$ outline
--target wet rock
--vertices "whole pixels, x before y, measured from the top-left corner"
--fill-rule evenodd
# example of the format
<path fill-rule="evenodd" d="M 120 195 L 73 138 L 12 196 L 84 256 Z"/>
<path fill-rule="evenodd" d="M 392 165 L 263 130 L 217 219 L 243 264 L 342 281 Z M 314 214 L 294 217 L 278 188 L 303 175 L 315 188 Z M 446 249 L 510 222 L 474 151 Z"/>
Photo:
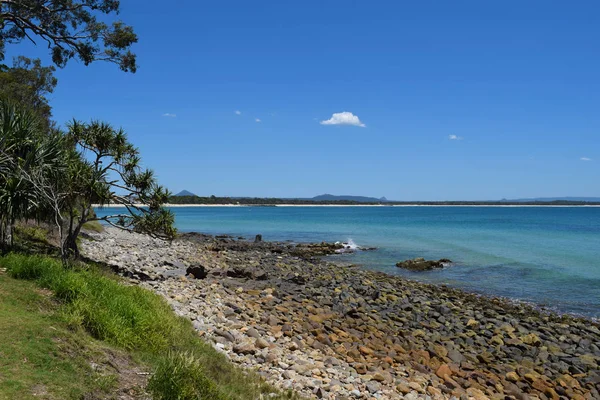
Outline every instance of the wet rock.
<path fill-rule="evenodd" d="M 449 262 L 446 258 L 438 261 L 430 260 L 426 260 L 423 258 L 416 258 L 398 262 L 396 265 L 397 267 L 405 269 L 412 271 L 426 271 L 443 268 L 445 264 Z"/>

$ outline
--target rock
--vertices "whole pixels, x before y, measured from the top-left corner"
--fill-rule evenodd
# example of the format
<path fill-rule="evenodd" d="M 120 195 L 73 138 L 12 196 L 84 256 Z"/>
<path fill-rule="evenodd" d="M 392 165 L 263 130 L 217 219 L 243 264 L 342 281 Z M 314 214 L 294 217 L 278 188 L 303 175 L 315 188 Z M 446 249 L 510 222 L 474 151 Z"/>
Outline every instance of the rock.
<path fill-rule="evenodd" d="M 254 346 L 250 344 L 238 344 L 233 347 L 233 350 L 235 353 L 247 355 L 249 354 L 253 354 L 257 351 L 256 350 Z"/>
<path fill-rule="evenodd" d="M 259 243 L 262 242 L 262 236 L 261 234 L 257 234 L 255 237 L 254 241 L 255 243 Z"/>
<path fill-rule="evenodd" d="M 204 279 L 206 278 L 208 274 L 204 266 L 197 264 L 193 265 L 192 265 L 186 269 L 186 274 L 194 276 L 194 278 L 199 279 Z"/>
<path fill-rule="evenodd" d="M 262 338 L 258 338 L 255 342 L 255 346 L 259 349 L 268 348 L 270 344 L 269 343 L 269 342 Z"/>
<path fill-rule="evenodd" d="M 235 342 L 235 340 L 234 336 L 230 333 L 222 330 L 217 329 L 213 332 L 217 335 L 224 338 L 228 341 L 231 342 Z"/>
<path fill-rule="evenodd" d="M 260 336 L 259 332 L 254 328 L 250 328 L 246 331 L 246 335 L 250 337 L 258 339 Z"/>
<path fill-rule="evenodd" d="M 521 336 L 521 341 L 527 345 L 536 346 L 536 347 L 541 345 L 541 341 L 539 337 L 535 334 L 531 333 L 522 337 Z"/>
<path fill-rule="evenodd" d="M 426 260 L 422 258 L 416 258 L 416 259 L 401 261 L 396 264 L 397 267 L 413 271 L 427 271 L 435 269 L 443 268 L 445 263 L 449 262 L 450 260 L 444 259 L 437 261 L 430 260 Z"/>
<path fill-rule="evenodd" d="M 443 364 L 437 369 L 436 374 L 436 375 L 442 379 L 444 379 L 448 378 L 452 376 L 452 372 L 447 364 Z"/>
<path fill-rule="evenodd" d="M 251 279 L 258 280 L 266 280 L 268 277 L 267 273 L 261 268 L 251 267 L 247 267 L 235 266 L 235 267 L 228 269 L 226 273 L 228 277 L 239 278 Z"/>
<path fill-rule="evenodd" d="M 396 390 L 401 393 L 403 394 L 407 394 L 411 392 L 413 390 L 405 384 L 401 384 L 403 383 L 396 385 Z"/>
<path fill-rule="evenodd" d="M 296 376 L 296 372 L 292 370 L 287 370 L 282 373 L 284 374 L 282 374 L 285 379 L 294 379 Z"/>
<path fill-rule="evenodd" d="M 448 351 L 448 358 L 453 362 L 457 364 L 460 364 L 464 359 L 464 358 L 460 352 L 454 349 L 452 349 Z"/>
<path fill-rule="evenodd" d="M 378 383 L 374 381 L 368 381 L 366 385 L 366 389 L 367 389 L 369 393 L 373 394 L 379 391 L 381 387 L 382 386 Z"/>
<path fill-rule="evenodd" d="M 165 265 L 170 266 L 174 268 L 181 269 L 185 269 L 186 267 L 186 265 L 180 261 L 176 260 L 168 260 L 170 261 L 165 261 Z"/>
<path fill-rule="evenodd" d="M 506 379 L 511 382 L 515 383 L 519 381 L 519 377 L 517 373 L 513 371 L 511 371 L 506 374 Z"/>

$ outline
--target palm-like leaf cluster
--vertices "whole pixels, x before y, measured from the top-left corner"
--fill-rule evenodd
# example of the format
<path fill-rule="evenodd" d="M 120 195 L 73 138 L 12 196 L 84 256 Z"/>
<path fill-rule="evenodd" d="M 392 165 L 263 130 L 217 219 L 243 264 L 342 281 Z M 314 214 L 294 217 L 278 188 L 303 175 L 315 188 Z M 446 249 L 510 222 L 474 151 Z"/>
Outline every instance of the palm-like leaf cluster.
<path fill-rule="evenodd" d="M 43 125 L 38 116 L 33 112 L 8 101 L 0 101 L 0 221 L 2 240 L 3 244 L 10 245 L 12 238 L 12 227 L 17 220 L 32 218 L 38 219 L 46 217 L 47 209 L 37 189 L 33 183 L 33 179 L 44 177 L 45 181 L 59 173 L 62 166 L 62 152 L 64 148 L 61 137 L 57 132 L 48 133 L 43 130 Z"/>
<path fill-rule="evenodd" d="M 100 220 L 123 229 L 133 230 L 164 238 L 171 238 L 175 235 L 173 214 L 162 206 L 168 200 L 170 193 L 156 182 L 153 171 L 141 169 L 139 151 L 128 140 L 124 132 L 102 122 L 83 123 L 73 120 L 66 133 L 56 131 L 48 132 L 35 114 L 13 103 L 0 99 L 0 238 L 5 245 L 11 245 L 12 228 L 17 220 L 32 219 L 49 221 L 55 224 L 61 236 L 63 256 L 78 255 L 77 238 L 83 225 L 89 221 Z M 117 204 L 123 206 L 128 212 L 98 218 L 93 211 L 93 205 Z"/>

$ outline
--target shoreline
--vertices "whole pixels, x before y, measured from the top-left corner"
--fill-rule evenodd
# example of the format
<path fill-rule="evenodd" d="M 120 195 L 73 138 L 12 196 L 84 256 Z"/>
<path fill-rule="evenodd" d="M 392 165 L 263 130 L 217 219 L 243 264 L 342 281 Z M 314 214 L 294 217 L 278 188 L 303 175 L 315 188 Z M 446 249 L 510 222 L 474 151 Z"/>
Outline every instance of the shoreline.
<path fill-rule="evenodd" d="M 580 207 L 587 208 L 598 208 L 600 205 L 593 204 L 587 205 L 558 205 L 542 204 L 536 205 L 528 204 L 518 205 L 514 204 L 508 205 L 489 205 L 484 204 L 476 205 L 447 205 L 441 204 L 437 205 L 429 204 L 393 204 L 389 205 L 377 204 L 357 204 L 349 205 L 327 204 L 271 204 L 257 205 L 235 204 L 163 204 L 168 208 L 183 208 L 206 207 L 287 207 L 493 207 L 504 208 L 537 207 L 560 208 L 576 208 Z M 110 204 L 101 206 L 94 203 L 93 208 L 123 208 L 124 206 L 116 204 Z M 136 204 L 134 206 L 143 207 L 143 204 Z"/>
<path fill-rule="evenodd" d="M 509 397 L 558 399 L 562 396 L 577 399 L 599 398 L 600 325 L 591 319 L 559 314 L 505 299 L 472 293 L 442 285 L 428 284 L 324 260 L 320 256 L 331 250 L 321 245 L 304 245 L 299 249 L 290 244 L 265 242 L 255 243 L 199 234 L 187 234 L 171 244 L 142 236 L 108 229 L 106 233 L 92 235 L 96 241 L 83 243 L 86 256 L 115 267 L 133 283 L 149 288 L 162 295 L 180 315 L 189 318 L 202 336 L 239 365 L 257 370 L 271 383 L 283 389 L 293 389 L 308 397 L 334 399 L 339 395 L 351 398 L 409 399 L 462 397 L 479 400 Z M 202 280 L 185 274 L 191 265 L 202 271 Z"/>

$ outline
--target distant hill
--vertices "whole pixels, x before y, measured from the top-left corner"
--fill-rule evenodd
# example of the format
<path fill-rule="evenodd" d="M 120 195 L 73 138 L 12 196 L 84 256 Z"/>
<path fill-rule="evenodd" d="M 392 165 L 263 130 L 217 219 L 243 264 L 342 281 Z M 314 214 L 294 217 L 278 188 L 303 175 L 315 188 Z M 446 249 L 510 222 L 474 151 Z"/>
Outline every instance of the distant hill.
<path fill-rule="evenodd" d="M 195 194 L 190 192 L 186 190 L 182 190 L 182 191 L 174 195 L 174 196 L 178 197 L 185 196 L 196 196 Z"/>
<path fill-rule="evenodd" d="M 389 201 L 385 197 L 379 198 L 360 196 L 343 195 L 339 195 L 323 194 L 324 195 L 315 196 L 309 200 L 316 201 L 344 201 L 361 202 L 370 203 L 385 202 Z"/>
<path fill-rule="evenodd" d="M 545 197 L 541 198 L 534 198 L 512 199 L 502 199 L 501 202 L 554 202 L 558 201 L 577 202 L 600 202 L 600 197 Z"/>

